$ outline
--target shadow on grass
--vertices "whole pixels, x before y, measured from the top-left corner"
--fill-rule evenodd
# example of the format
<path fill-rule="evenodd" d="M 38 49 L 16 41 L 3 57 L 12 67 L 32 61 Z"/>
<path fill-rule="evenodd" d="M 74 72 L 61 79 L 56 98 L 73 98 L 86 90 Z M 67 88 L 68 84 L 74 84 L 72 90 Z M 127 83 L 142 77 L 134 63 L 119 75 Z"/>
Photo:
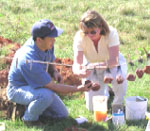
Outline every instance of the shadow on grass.
<path fill-rule="evenodd" d="M 125 120 L 125 124 L 119 127 L 115 127 L 112 122 L 112 120 L 111 120 L 107 122 L 109 131 L 132 131 L 130 130 L 134 131 L 138 130 L 139 131 L 145 131 L 145 129 L 147 125 L 148 121 L 145 119 L 143 120 Z M 114 98 L 115 97 L 111 95 L 108 101 L 108 113 L 112 114 L 112 102 Z M 125 104 L 124 106 L 124 115 L 125 113 Z M 149 104 L 148 106 L 148 110 L 150 110 Z"/>
<path fill-rule="evenodd" d="M 112 114 L 112 104 L 114 97 L 114 95 L 110 94 L 110 96 L 108 100 L 108 113 Z"/>
<path fill-rule="evenodd" d="M 134 126 L 143 127 L 145 128 L 147 124 L 148 121 L 145 119 L 143 120 L 126 120 L 126 125 L 130 126 Z"/>
<path fill-rule="evenodd" d="M 117 127 L 116 125 L 115 127 L 111 121 L 107 123 L 109 124 L 108 125 L 109 131 L 145 131 L 145 129 L 147 125 L 148 121 L 147 123 L 147 120 L 136 120 L 132 121 L 134 120 L 130 121 L 126 120 L 125 122 L 126 123 L 122 125 Z"/>
<path fill-rule="evenodd" d="M 86 122 L 82 124 L 79 125 L 79 123 L 78 125 L 74 118 L 70 117 L 69 117 L 67 118 L 66 118 L 62 120 L 47 120 L 46 124 L 43 128 L 43 131 L 107 131 L 106 127 L 102 125 L 97 124 L 99 123 Z"/>

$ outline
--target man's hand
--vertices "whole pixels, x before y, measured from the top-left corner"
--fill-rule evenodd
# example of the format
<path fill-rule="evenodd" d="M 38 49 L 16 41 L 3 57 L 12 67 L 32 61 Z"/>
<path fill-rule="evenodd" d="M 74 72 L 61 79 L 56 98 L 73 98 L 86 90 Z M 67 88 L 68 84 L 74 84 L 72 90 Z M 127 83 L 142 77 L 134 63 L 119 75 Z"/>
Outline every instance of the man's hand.
<path fill-rule="evenodd" d="M 92 83 L 92 88 L 90 88 L 94 91 L 96 91 L 100 89 L 100 84 L 96 83 Z"/>
<path fill-rule="evenodd" d="M 63 83 L 62 78 L 58 71 L 54 71 L 53 74 L 53 76 L 54 80 L 58 82 L 58 83 L 62 83 L 62 81 Z"/>
<path fill-rule="evenodd" d="M 90 90 L 89 86 L 90 88 L 92 84 L 91 82 L 87 84 L 80 85 L 77 87 L 78 91 L 89 91 Z"/>
<path fill-rule="evenodd" d="M 100 89 L 100 84 L 96 83 L 92 83 L 91 82 L 90 80 L 86 80 L 84 84 L 85 84 L 85 85 L 90 83 L 91 85 L 87 88 L 90 88 L 94 91 L 96 91 Z"/>
<path fill-rule="evenodd" d="M 88 91 L 92 88 L 88 88 L 90 87 L 92 83 L 91 82 L 85 85 L 84 84 L 82 85 L 76 86 L 68 85 L 57 83 L 53 82 L 55 81 L 51 81 L 46 85 L 43 87 L 50 89 L 55 92 L 63 94 L 71 93 L 80 92 Z"/>

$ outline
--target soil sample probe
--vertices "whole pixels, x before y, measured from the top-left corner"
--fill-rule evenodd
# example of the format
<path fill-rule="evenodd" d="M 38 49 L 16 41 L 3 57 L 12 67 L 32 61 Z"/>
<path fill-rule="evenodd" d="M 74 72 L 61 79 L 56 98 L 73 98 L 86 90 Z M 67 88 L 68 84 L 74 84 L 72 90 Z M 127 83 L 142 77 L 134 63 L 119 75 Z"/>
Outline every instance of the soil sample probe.
<path fill-rule="evenodd" d="M 117 67 L 117 71 L 116 80 L 118 84 L 119 84 L 123 83 L 124 79 L 122 76 L 122 72 L 121 67 L 119 64 Z"/>
<path fill-rule="evenodd" d="M 147 59 L 146 64 L 145 68 L 144 66 L 144 71 L 146 74 L 150 74 L 150 67 L 149 63 L 150 59 L 150 52 L 149 54 L 145 48 L 144 49 L 144 50 L 146 54 Z"/>
<path fill-rule="evenodd" d="M 136 77 L 137 76 L 133 74 L 133 73 L 129 73 L 126 78 L 128 81 L 135 81 Z M 131 61 L 130 56 L 128 56 L 129 60 L 129 64 L 132 69 L 132 72 L 135 71 L 133 69 L 134 63 Z"/>
<path fill-rule="evenodd" d="M 111 73 L 110 68 L 107 66 L 104 76 L 104 83 L 107 83 L 108 84 L 112 82 L 113 81 L 113 77 Z"/>
<path fill-rule="evenodd" d="M 144 73 L 144 71 L 141 67 L 141 66 L 143 62 L 143 59 L 140 55 L 140 58 L 138 60 L 138 68 L 136 69 L 136 73 L 139 79 L 141 79 L 143 77 Z"/>

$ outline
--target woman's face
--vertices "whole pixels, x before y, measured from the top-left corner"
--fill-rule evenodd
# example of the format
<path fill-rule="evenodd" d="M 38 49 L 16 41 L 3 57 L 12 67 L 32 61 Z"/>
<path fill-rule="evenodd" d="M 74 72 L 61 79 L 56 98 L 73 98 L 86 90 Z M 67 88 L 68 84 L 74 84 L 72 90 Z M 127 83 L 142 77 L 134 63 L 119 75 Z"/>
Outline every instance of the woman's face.
<path fill-rule="evenodd" d="M 96 40 L 100 39 L 100 35 L 101 37 L 100 32 L 101 32 L 100 28 L 96 27 L 94 28 L 88 28 L 85 32 L 84 30 L 84 34 L 88 36 L 92 41 L 96 41 Z"/>

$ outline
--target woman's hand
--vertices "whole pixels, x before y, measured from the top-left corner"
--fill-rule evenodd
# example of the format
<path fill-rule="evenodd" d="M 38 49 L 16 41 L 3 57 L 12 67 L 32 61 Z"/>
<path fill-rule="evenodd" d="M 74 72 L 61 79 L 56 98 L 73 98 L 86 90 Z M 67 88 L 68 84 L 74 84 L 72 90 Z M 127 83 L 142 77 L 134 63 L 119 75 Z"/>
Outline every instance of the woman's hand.
<path fill-rule="evenodd" d="M 83 78 L 87 78 L 91 73 L 91 71 L 86 69 L 83 69 L 79 70 L 77 75 L 79 75 L 79 77 Z"/>
<path fill-rule="evenodd" d="M 73 66 L 73 70 L 74 74 L 79 76 L 81 78 L 87 78 L 91 73 L 91 71 L 87 69 L 82 67 L 82 66 L 78 64 L 74 64 Z"/>

